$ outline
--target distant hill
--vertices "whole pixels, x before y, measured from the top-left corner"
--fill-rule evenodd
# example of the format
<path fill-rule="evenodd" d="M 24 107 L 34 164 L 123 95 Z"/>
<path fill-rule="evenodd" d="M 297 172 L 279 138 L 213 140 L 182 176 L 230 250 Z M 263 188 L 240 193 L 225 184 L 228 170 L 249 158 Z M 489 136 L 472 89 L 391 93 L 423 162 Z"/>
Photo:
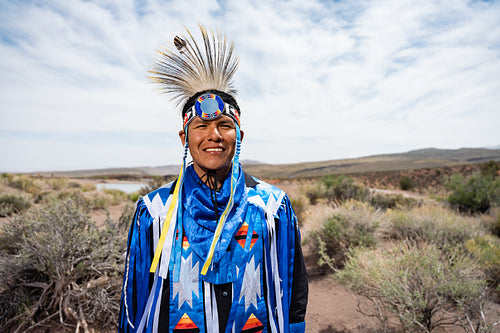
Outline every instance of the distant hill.
<path fill-rule="evenodd" d="M 451 150 L 431 148 L 426 148 L 403 153 L 376 155 L 358 158 L 289 164 L 267 164 L 254 161 L 243 161 L 242 163 L 246 172 L 261 178 L 305 178 L 322 176 L 326 174 L 337 173 L 349 174 L 367 172 L 409 170 L 450 166 L 486 162 L 491 160 L 500 161 L 500 149 L 466 148 Z M 144 177 L 156 175 L 167 176 L 177 175 L 180 165 L 166 165 L 168 166 L 87 170 L 56 172 L 45 172 L 35 173 L 43 176 L 70 177 L 103 177 L 111 175 L 127 175 L 135 177 Z"/>
<path fill-rule="evenodd" d="M 464 164 L 488 162 L 489 160 L 500 161 L 500 149 L 465 148 L 454 150 L 447 150 L 441 149 L 430 148 L 411 151 L 404 153 L 376 155 L 352 159 L 345 159 L 303 163 L 274 165 L 265 164 L 248 166 L 244 169 L 249 173 L 264 178 L 294 178 L 298 177 L 303 178 L 322 176 L 328 174 L 344 174 L 368 172 L 385 171 L 413 170 L 418 169 L 460 165 Z"/>
<path fill-rule="evenodd" d="M 167 166 L 145 167 L 113 168 L 80 170 L 32 172 L 29 174 L 47 177 L 85 177 L 87 178 L 113 176 L 113 177 L 126 176 L 125 178 L 137 178 L 153 176 L 174 176 L 178 175 L 180 169 L 180 165 L 165 165 Z M 262 165 L 261 162 L 251 160 L 242 161 L 242 165 Z"/>

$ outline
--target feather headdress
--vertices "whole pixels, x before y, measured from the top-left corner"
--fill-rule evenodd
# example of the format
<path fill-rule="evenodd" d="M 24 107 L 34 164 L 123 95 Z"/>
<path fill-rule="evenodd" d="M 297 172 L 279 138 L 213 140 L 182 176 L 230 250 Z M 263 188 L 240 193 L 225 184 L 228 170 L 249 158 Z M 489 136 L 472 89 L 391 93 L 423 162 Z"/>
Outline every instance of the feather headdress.
<path fill-rule="evenodd" d="M 238 58 L 234 52 L 234 42 L 227 43 L 225 35 L 219 33 L 216 35 L 212 30 L 210 35 L 204 27 L 199 25 L 203 45 L 199 45 L 191 32 L 186 28 L 188 37 L 178 36 L 174 38 L 175 49 L 166 47 L 159 51 L 160 55 L 150 72 L 153 82 L 160 83 L 163 91 L 171 96 L 178 106 L 186 103 L 189 98 L 200 92 L 208 90 L 216 90 L 233 96 L 237 93 L 233 85 L 233 76 L 238 66 Z"/>

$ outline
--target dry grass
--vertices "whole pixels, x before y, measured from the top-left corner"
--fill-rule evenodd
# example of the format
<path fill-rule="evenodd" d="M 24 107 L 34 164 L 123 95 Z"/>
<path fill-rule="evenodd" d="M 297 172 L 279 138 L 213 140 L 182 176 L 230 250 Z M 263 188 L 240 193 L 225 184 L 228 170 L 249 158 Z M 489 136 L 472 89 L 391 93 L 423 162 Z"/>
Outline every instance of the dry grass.
<path fill-rule="evenodd" d="M 305 212 L 305 217 L 303 222 L 301 226 L 302 231 L 310 232 L 314 231 L 318 231 L 323 226 L 325 221 L 331 216 L 335 213 L 335 207 L 329 204 L 325 203 L 320 203 L 316 205 L 308 205 Z"/>
<path fill-rule="evenodd" d="M 388 210 L 386 215 L 388 222 L 384 226 L 383 234 L 386 239 L 409 240 L 416 242 L 423 242 L 431 244 L 435 244 L 443 248 L 462 246 L 469 239 L 476 237 L 485 233 L 485 229 L 482 224 L 480 219 L 475 217 L 461 215 L 448 208 L 438 204 L 427 203 L 427 204 L 407 210 Z"/>

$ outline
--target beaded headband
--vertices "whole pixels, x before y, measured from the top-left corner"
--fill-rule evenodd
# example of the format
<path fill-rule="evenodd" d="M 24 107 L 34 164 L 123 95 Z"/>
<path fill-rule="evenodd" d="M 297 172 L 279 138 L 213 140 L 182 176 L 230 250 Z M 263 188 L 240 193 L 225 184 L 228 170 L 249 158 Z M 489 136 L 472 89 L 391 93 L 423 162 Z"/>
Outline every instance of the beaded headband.
<path fill-rule="evenodd" d="M 197 116 L 204 120 L 212 120 L 217 118 L 222 115 L 226 115 L 232 118 L 239 127 L 240 125 L 240 121 L 239 110 L 235 107 L 230 104 L 223 101 L 221 97 L 216 94 L 212 93 L 207 93 L 199 96 L 196 100 L 194 105 L 188 108 L 184 115 L 184 121 L 183 128 L 186 128 L 193 119 Z"/>

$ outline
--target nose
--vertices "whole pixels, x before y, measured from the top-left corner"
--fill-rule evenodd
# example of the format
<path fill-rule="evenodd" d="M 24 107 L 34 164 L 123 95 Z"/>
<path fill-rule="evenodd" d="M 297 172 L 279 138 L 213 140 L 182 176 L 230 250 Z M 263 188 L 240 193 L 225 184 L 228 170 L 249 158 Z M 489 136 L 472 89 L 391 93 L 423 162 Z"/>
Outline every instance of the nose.
<path fill-rule="evenodd" d="M 208 138 L 213 141 L 220 141 L 222 140 L 222 136 L 219 130 L 218 126 L 211 126 L 209 130 Z"/>

